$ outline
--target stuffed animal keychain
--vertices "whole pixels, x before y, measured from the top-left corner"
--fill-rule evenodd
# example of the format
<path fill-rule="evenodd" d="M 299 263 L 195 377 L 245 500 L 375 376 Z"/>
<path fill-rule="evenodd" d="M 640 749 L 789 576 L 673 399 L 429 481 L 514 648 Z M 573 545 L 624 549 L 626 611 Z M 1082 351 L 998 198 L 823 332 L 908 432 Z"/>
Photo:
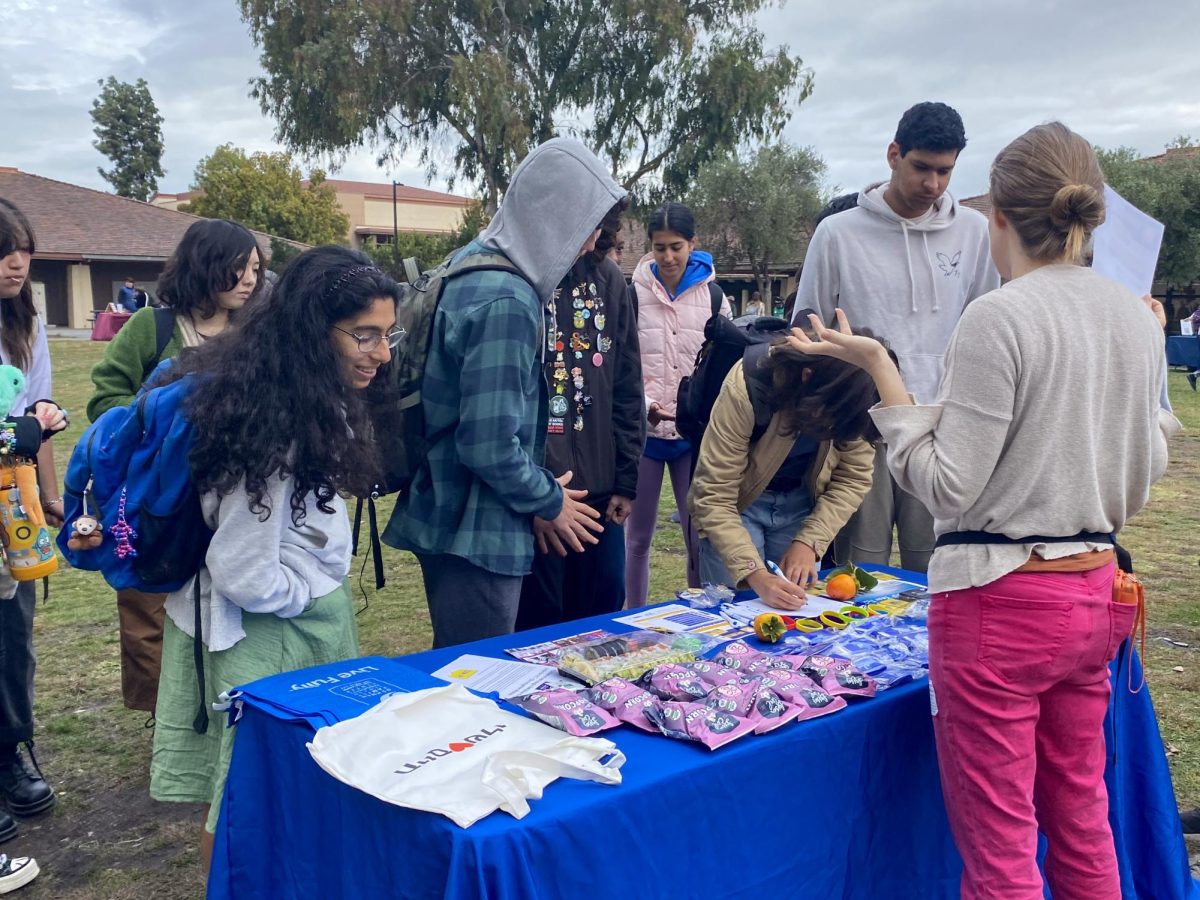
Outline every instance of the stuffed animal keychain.
<path fill-rule="evenodd" d="M 73 550 L 90 550 L 100 546 L 103 540 L 103 527 L 99 520 L 89 512 L 88 503 L 92 482 L 90 477 L 82 496 L 82 513 L 71 522 L 71 534 L 67 543 L 68 547 Z"/>

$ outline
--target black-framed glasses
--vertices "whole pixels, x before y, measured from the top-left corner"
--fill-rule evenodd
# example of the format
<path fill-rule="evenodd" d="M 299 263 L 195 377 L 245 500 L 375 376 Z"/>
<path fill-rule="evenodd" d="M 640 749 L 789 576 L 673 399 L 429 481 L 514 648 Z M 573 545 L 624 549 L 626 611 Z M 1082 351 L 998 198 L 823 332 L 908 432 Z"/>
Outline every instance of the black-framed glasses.
<path fill-rule="evenodd" d="M 334 329 L 355 339 L 360 352 L 367 353 L 371 352 L 377 348 L 381 342 L 386 341 L 389 350 L 395 349 L 408 332 L 396 325 L 385 334 L 372 334 L 362 335 L 333 326 Z"/>

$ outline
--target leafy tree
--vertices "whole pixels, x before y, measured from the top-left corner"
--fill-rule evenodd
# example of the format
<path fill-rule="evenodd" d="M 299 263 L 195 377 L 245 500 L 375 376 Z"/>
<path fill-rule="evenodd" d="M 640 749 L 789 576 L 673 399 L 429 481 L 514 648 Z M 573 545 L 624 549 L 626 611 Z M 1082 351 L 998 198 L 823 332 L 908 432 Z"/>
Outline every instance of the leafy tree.
<path fill-rule="evenodd" d="M 822 207 L 820 184 L 826 169 L 825 163 L 813 150 L 777 144 L 763 147 L 746 159 L 730 156 L 709 163 L 698 173 L 690 200 L 704 244 L 718 256 L 736 260 L 746 258 L 756 278 L 758 289 L 764 298 L 769 297 L 770 283 L 769 274 L 772 264 L 795 260 L 813 228 L 812 223 Z"/>
<path fill-rule="evenodd" d="M 161 162 L 164 150 L 161 125 L 163 121 L 144 79 L 140 79 L 134 84 L 124 83 L 109 75 L 108 80 L 99 80 L 100 94 L 93 102 L 90 114 L 95 124 L 93 146 L 114 164 L 110 170 L 98 169 L 99 174 L 112 185 L 118 195 L 145 201 L 157 190 L 157 179 L 165 175 Z"/>
<path fill-rule="evenodd" d="M 812 88 L 812 74 L 785 48 L 769 52 L 751 19 L 766 0 L 466 0 L 436 4 L 421 0 L 358 0 L 332 5 L 324 0 L 238 0 L 267 74 L 255 81 L 253 91 L 265 112 L 277 118 L 279 139 L 299 152 L 339 156 L 366 143 L 378 148 L 381 162 L 415 147 L 431 177 L 446 169 L 451 185 L 458 177 L 477 184 L 487 210 L 494 211 L 516 163 L 533 146 L 557 134 L 575 134 L 608 160 L 615 175 L 648 202 L 665 193 L 680 195 L 701 165 L 746 141 L 775 135 Z"/>
<path fill-rule="evenodd" d="M 181 209 L 199 216 L 230 219 L 272 235 L 308 244 L 346 243 L 349 226 L 348 217 L 340 210 L 334 189 L 327 184 L 323 171 L 314 170 L 305 185 L 300 169 L 285 152 L 247 154 L 244 150 L 227 144 L 219 147 L 197 165 L 192 188 L 199 196 Z"/>
<path fill-rule="evenodd" d="M 434 266 L 454 251 L 473 240 L 490 220 L 480 203 L 473 203 L 465 210 L 456 231 L 448 234 L 398 233 L 395 243 L 366 242 L 362 248 L 378 266 L 398 280 L 408 280 L 403 265 L 404 260 L 411 257 L 416 259 L 421 270 Z"/>
<path fill-rule="evenodd" d="M 1160 156 L 1142 159 L 1136 151 L 1126 147 L 1109 150 L 1096 148 L 1106 180 L 1116 191 L 1140 209 L 1163 223 L 1165 230 L 1155 278 L 1174 287 L 1184 287 L 1200 280 L 1200 147 L 1182 135 L 1166 147 L 1170 152 Z"/>

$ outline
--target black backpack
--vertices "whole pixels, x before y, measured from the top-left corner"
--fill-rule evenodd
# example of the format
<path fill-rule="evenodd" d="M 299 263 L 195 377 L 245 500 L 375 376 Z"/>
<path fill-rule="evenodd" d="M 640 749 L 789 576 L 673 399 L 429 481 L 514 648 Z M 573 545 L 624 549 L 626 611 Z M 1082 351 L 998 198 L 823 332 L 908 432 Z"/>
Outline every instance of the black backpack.
<path fill-rule="evenodd" d="M 682 379 L 678 390 L 675 423 L 677 432 L 691 443 L 696 454 L 710 420 L 712 409 L 726 377 L 735 364 L 741 362 L 744 367 L 747 386 L 756 417 L 751 442 L 757 441 L 765 432 L 771 417 L 768 401 L 770 384 L 768 372 L 762 364 L 771 343 L 787 335 L 790 326 L 784 319 L 772 317 L 760 317 L 747 324 L 739 325 L 717 312 L 710 318 L 705 327 L 705 340 L 698 353 L 693 373 Z"/>

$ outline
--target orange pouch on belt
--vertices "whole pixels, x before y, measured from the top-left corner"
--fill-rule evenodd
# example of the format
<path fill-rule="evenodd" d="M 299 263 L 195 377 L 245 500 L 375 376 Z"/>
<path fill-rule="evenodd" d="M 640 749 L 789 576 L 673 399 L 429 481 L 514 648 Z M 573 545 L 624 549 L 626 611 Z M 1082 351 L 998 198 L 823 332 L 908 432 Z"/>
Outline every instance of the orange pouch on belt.
<path fill-rule="evenodd" d="M 1145 650 L 1145 596 L 1143 586 L 1135 575 L 1118 569 L 1114 578 L 1112 590 L 1112 599 L 1114 603 L 1135 605 L 1136 610 L 1130 635 L 1137 635 L 1140 629 L 1141 654 L 1144 660 Z M 1132 667 L 1130 667 L 1129 690 L 1134 691 L 1132 684 Z M 1142 682 L 1136 690 L 1140 691 L 1144 681 L 1144 671 Z"/>

